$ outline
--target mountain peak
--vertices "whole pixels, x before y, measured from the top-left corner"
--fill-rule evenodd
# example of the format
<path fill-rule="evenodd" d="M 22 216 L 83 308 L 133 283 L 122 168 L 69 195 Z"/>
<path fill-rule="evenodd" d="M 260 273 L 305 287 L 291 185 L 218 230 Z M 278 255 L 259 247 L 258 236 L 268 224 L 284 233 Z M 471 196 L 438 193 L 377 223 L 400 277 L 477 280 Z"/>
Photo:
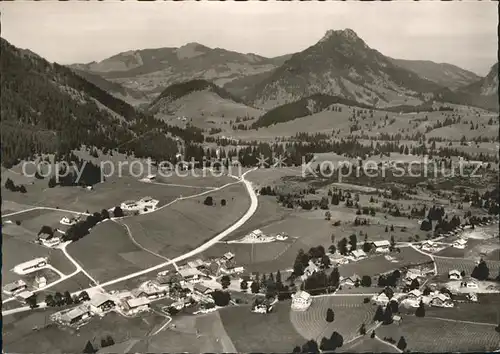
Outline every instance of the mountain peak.
<path fill-rule="evenodd" d="M 329 40 L 330 38 L 337 37 L 342 37 L 349 40 L 360 40 L 359 36 L 357 35 L 355 31 L 349 28 L 345 28 L 347 29 L 339 30 L 328 30 L 320 41 L 321 42 Z"/>

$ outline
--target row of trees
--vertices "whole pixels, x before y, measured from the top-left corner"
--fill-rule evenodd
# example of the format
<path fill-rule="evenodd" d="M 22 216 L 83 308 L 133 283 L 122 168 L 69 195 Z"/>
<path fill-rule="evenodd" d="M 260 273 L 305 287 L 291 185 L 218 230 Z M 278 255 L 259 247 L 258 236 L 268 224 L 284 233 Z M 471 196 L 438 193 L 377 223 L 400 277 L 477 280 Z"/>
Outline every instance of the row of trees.
<path fill-rule="evenodd" d="M 14 192 L 18 192 L 23 193 L 23 194 L 27 192 L 26 187 L 23 185 L 17 185 L 9 178 L 8 177 L 4 185 L 7 190 Z"/>

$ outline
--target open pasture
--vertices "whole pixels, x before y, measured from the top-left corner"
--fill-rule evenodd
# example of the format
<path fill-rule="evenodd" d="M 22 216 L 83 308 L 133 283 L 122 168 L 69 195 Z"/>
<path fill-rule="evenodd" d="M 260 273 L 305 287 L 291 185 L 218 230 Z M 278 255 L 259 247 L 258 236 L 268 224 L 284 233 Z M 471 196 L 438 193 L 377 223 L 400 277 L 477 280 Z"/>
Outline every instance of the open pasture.
<path fill-rule="evenodd" d="M 314 297 L 311 305 L 308 310 L 302 312 L 290 311 L 290 320 L 296 330 L 307 340 L 314 339 L 319 343 L 324 336 L 328 338 L 335 330 L 343 336 L 344 342 L 348 342 L 357 336 L 360 326 L 364 323 L 368 330 L 370 328 L 376 308 L 370 304 L 363 304 L 363 297 L 353 296 L 321 296 Z M 334 321 L 329 324 L 326 320 L 326 313 L 330 307 L 334 313 Z"/>
<path fill-rule="evenodd" d="M 294 328 L 290 321 L 290 301 L 284 301 L 274 305 L 273 312 L 267 315 L 252 313 L 250 305 L 239 306 L 224 308 L 220 310 L 220 315 L 223 324 L 237 351 L 249 353 L 254 352 L 269 352 L 282 353 L 291 352 L 296 345 L 302 346 L 306 341 Z"/>
<path fill-rule="evenodd" d="M 246 175 L 246 179 L 250 181 L 257 187 L 271 186 L 276 183 L 280 183 L 283 177 L 290 176 L 301 176 L 301 167 L 282 167 L 280 168 L 260 168 L 251 172 Z M 272 164 L 273 160 L 268 163 Z"/>
<path fill-rule="evenodd" d="M 294 240 L 288 240 L 284 241 L 280 241 L 268 243 L 243 244 L 241 243 L 231 243 L 227 244 L 222 242 L 215 245 L 203 253 L 204 258 L 219 257 L 228 252 L 235 254 L 235 260 L 239 266 L 240 265 L 247 267 L 252 265 L 252 264 L 271 261 L 277 258 L 293 244 Z"/>
<path fill-rule="evenodd" d="M 91 280 L 82 272 L 80 272 L 65 280 L 54 285 L 49 288 L 39 292 L 39 301 L 44 300 L 46 295 L 50 294 L 54 295 L 57 292 L 63 293 L 68 290 L 70 293 L 82 291 L 87 288 L 95 286 Z"/>
<path fill-rule="evenodd" d="M 154 313 L 147 313 L 134 318 L 127 318 L 115 313 L 110 313 L 101 318 L 95 317 L 89 323 L 82 327 L 78 331 L 60 328 L 47 320 L 50 310 L 26 313 L 27 316 L 19 318 L 17 314 L 8 317 L 14 317 L 16 322 L 12 322 L 11 335 L 3 339 L 3 345 L 6 351 L 21 353 L 58 353 L 81 352 L 85 346 L 86 342 L 90 340 L 95 348 L 100 348 L 100 339 L 109 335 L 118 343 L 134 338 L 146 336 L 164 322 L 165 318 Z M 34 325 L 43 327 L 36 331 L 31 330 Z M 44 327 L 45 323 L 49 326 Z"/>
<path fill-rule="evenodd" d="M 448 308 L 430 307 L 426 308 L 426 317 L 432 318 L 430 317 L 444 318 L 452 320 L 467 321 L 491 324 L 499 324 L 497 323 L 500 313 L 500 294 L 478 294 L 478 303 L 464 302 L 456 302 L 454 308 Z"/>
<path fill-rule="evenodd" d="M 484 325 L 434 319 L 425 317 L 421 318 L 410 316 L 404 316 L 400 325 L 393 324 L 379 327 L 376 331 L 377 336 L 381 338 L 386 337 L 391 337 L 397 341 L 401 336 L 405 337 L 409 350 L 419 352 L 488 352 L 500 349 L 500 337 L 492 325 Z"/>
<path fill-rule="evenodd" d="M 221 169 L 221 172 L 206 170 L 196 169 L 191 171 L 179 171 L 179 175 L 174 172 L 176 171 L 163 172 L 156 175 L 156 182 L 160 184 L 169 184 L 181 186 L 191 186 L 199 188 L 216 188 L 236 181 L 237 180 L 222 173 L 227 171 Z M 236 167 L 234 172 L 237 172 Z"/>
<path fill-rule="evenodd" d="M 254 215 L 243 225 L 237 230 L 230 234 L 227 238 L 227 240 L 236 240 L 240 239 L 255 229 L 262 229 L 265 227 L 285 219 L 292 211 L 283 207 L 277 203 L 275 197 L 269 196 L 258 196 L 258 206 Z"/>
<path fill-rule="evenodd" d="M 464 249 L 459 249 L 451 246 L 446 248 L 435 254 L 437 256 L 447 257 L 462 258 L 471 259 L 476 260 L 494 253 L 496 251 L 500 250 L 500 244 L 497 239 L 491 239 L 485 240 L 475 239 L 469 238 L 466 245 Z M 495 259 L 500 261 L 500 258 Z"/>
<path fill-rule="evenodd" d="M 134 244 L 127 234 L 124 227 L 112 221 L 106 221 L 98 224 L 91 230 L 90 234 L 77 241 L 70 244 L 67 249 L 68 253 L 93 277 L 99 282 L 103 282 L 141 270 L 158 264 L 164 261 L 164 260 L 145 251 Z"/>
<path fill-rule="evenodd" d="M 104 182 L 95 185 L 93 190 L 88 190 L 84 188 L 76 186 L 72 187 L 65 187 L 57 186 L 53 188 L 48 188 L 46 180 L 40 180 L 35 182 L 35 184 L 27 186 L 27 193 L 23 194 L 2 189 L 2 197 L 7 200 L 22 204 L 34 206 L 59 207 L 63 209 L 74 210 L 80 212 L 88 211 L 93 212 L 100 211 L 104 208 L 108 209 L 119 205 L 126 200 L 131 200 L 139 199 L 146 196 L 150 196 L 160 201 L 158 206 L 164 205 L 173 200 L 181 195 L 186 196 L 204 192 L 207 188 L 198 188 L 194 187 L 184 188 L 159 184 L 148 183 L 140 182 L 137 178 L 124 176 L 122 177 L 111 177 Z"/>
<path fill-rule="evenodd" d="M 452 270 L 465 271 L 466 275 L 470 275 L 476 265 L 477 261 L 472 259 L 452 258 L 434 257 L 435 262 L 437 267 L 438 274 L 449 274 L 447 273 Z M 487 260 L 486 263 L 489 269 L 490 277 L 495 277 L 498 273 L 500 269 L 500 261 L 493 261 Z"/>
<path fill-rule="evenodd" d="M 244 215 L 250 205 L 250 201 L 243 184 L 239 183 L 228 187 L 221 190 L 190 199 L 179 201 L 167 207 L 152 213 L 127 218 L 122 220 L 130 229 L 135 240 L 143 247 L 165 257 L 173 258 L 197 247 L 234 223 Z M 204 205 L 204 199 L 212 196 L 214 205 L 210 206 Z M 226 206 L 221 205 L 221 199 L 226 199 Z"/>
<path fill-rule="evenodd" d="M 8 283 L 16 280 L 21 277 L 12 271 L 11 271 L 16 265 L 38 257 L 46 257 L 49 255 L 50 249 L 44 247 L 33 243 L 28 242 L 16 237 L 11 236 L 7 234 L 2 234 L 2 286 Z"/>

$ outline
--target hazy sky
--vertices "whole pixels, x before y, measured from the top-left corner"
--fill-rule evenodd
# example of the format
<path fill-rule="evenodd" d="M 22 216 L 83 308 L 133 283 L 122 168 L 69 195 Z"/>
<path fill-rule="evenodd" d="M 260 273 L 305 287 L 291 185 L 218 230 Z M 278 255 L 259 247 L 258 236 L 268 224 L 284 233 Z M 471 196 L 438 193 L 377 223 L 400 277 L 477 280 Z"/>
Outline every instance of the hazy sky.
<path fill-rule="evenodd" d="M 353 2 L 164 2 L 141 3 L 137 2 L 108 2 L 90 2 L 20 1 L 0 3 L 2 36 L 16 46 L 29 49 L 52 61 L 64 64 L 79 62 L 99 61 L 120 52 L 135 49 L 181 46 L 189 42 L 197 42 L 212 47 L 218 47 L 245 53 L 250 52 L 266 56 L 276 56 L 302 50 L 318 41 L 328 29 L 352 28 L 370 46 L 391 57 L 406 59 L 421 59 L 451 63 L 484 75 L 497 60 L 497 30 L 498 18 L 497 3 L 492 1 L 446 2 L 427 1 L 415 2 L 402 1 L 381 3 Z"/>

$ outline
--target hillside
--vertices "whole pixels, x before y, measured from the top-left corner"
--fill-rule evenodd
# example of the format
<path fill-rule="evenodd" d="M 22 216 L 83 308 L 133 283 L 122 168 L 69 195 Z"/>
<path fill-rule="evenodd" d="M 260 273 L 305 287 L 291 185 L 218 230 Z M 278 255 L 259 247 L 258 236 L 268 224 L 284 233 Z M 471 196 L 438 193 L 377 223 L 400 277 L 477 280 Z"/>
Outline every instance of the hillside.
<path fill-rule="evenodd" d="M 252 128 L 267 127 L 278 123 L 282 123 L 294 120 L 295 119 L 312 115 L 322 111 L 334 104 L 340 104 L 369 109 L 371 108 L 370 106 L 358 103 L 354 101 L 337 96 L 333 96 L 320 94 L 315 94 L 297 101 L 280 106 L 270 110 L 252 124 Z"/>
<path fill-rule="evenodd" d="M 454 90 L 460 87 L 463 87 L 482 79 L 474 73 L 451 64 L 445 63 L 436 63 L 431 61 L 419 60 L 411 60 L 393 59 L 389 59 L 396 65 L 400 67 L 413 72 L 423 78 L 431 81 L 448 88 Z"/>
<path fill-rule="evenodd" d="M 499 110 L 498 85 L 498 62 L 490 68 L 490 71 L 486 77 L 482 78 L 475 82 L 459 89 L 455 92 L 451 93 L 445 89 L 441 91 L 442 96 L 446 98 L 450 102 L 469 105 L 479 107 L 498 112 Z"/>
<path fill-rule="evenodd" d="M 295 54 L 280 67 L 274 71 L 272 75 L 255 87 L 250 97 L 256 105 L 268 108 L 291 102 L 306 96 L 318 93 L 337 95 L 366 104 L 382 107 L 387 105 L 411 103 L 419 104 L 423 98 L 422 93 L 431 92 L 441 87 L 431 81 L 423 79 L 414 73 L 393 64 L 390 59 L 370 47 L 350 29 L 340 31 L 329 30 L 319 42 L 301 52 Z"/>
<path fill-rule="evenodd" d="M 162 92 L 148 107 L 148 112 L 163 120 L 174 119 L 178 117 L 186 117 L 192 125 L 206 129 L 217 128 L 217 123 L 223 124 L 230 121 L 238 118 L 251 117 L 258 117 L 262 115 L 263 111 L 245 105 L 242 101 L 225 90 L 214 84 L 205 80 L 192 80 L 190 81 L 171 85 Z"/>
<path fill-rule="evenodd" d="M 133 107 L 102 90 L 65 67 L 55 63 L 51 64 L 32 52 L 16 48 L 1 38 L 1 58 L 0 63 L 1 73 L 1 114 L 2 164 L 6 166 L 14 164 L 21 159 L 26 159 L 41 153 L 52 153 L 65 154 L 84 145 L 105 149 L 113 149 L 134 154 L 139 157 L 144 156 L 169 159 L 176 155 L 177 148 L 175 142 L 166 135 L 174 134 L 190 140 L 203 140 L 200 134 L 192 130 L 182 130 L 167 125 L 137 111 Z M 141 136 L 148 132 L 146 137 Z"/>
<path fill-rule="evenodd" d="M 148 103 L 148 100 L 145 94 L 139 91 L 129 88 L 127 88 L 118 83 L 107 80 L 102 77 L 102 76 L 85 71 L 77 69 L 73 69 L 74 72 L 85 79 L 101 89 L 124 101 L 129 102 L 134 105 L 138 105 Z"/>
<path fill-rule="evenodd" d="M 150 99 L 154 98 L 168 86 L 174 83 L 188 81 L 194 79 L 204 79 L 212 81 L 216 84 L 222 86 L 226 83 L 239 78 L 271 70 L 282 64 L 288 57 L 267 58 L 253 54 L 244 54 L 217 48 L 210 48 L 197 43 L 190 43 L 178 48 L 168 48 L 148 49 L 124 52 L 99 62 L 94 62 L 86 64 L 73 64 L 72 68 L 100 75 L 106 79 L 120 84 L 128 88 L 146 93 Z"/>

